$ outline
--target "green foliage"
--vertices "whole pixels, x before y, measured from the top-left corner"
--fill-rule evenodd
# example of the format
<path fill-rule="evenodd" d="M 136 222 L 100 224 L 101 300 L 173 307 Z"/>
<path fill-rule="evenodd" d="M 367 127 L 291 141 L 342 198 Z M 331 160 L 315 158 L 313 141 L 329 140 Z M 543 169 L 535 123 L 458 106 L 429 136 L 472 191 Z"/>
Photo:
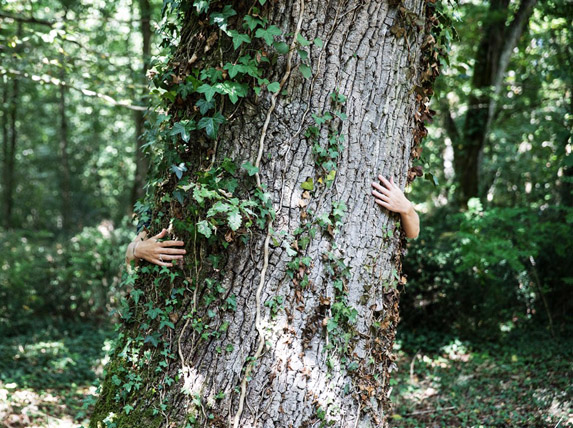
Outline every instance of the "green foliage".
<path fill-rule="evenodd" d="M 0 269 L 0 296 L 0 330 L 21 330 L 28 327 L 37 318 L 77 319 L 82 318 L 107 318 L 120 292 L 120 284 L 119 271 L 124 259 L 125 244 L 132 236 L 131 228 L 124 227 L 115 229 L 108 223 L 103 223 L 98 227 L 86 228 L 69 239 L 57 239 L 51 233 L 44 234 L 20 232 L 0 232 L 0 251 L 2 255 L 2 269 Z"/>
<path fill-rule="evenodd" d="M 468 211 L 464 213 L 438 211 L 433 217 L 426 217 L 419 239 L 411 243 L 404 261 L 404 270 L 408 275 L 407 291 L 402 298 L 403 307 L 407 307 L 409 315 L 403 322 L 411 329 L 421 324 L 444 331 L 455 332 L 464 336 L 492 337 L 498 336 L 508 329 L 534 321 L 549 326 L 543 299 L 547 300 L 552 318 L 564 322 L 572 309 L 570 304 L 563 300 L 572 279 L 567 260 L 573 249 L 571 241 L 562 237 L 571 235 L 573 212 L 570 208 L 548 207 L 542 211 L 528 208 L 493 208 L 485 211 L 477 200 L 472 200 Z"/>

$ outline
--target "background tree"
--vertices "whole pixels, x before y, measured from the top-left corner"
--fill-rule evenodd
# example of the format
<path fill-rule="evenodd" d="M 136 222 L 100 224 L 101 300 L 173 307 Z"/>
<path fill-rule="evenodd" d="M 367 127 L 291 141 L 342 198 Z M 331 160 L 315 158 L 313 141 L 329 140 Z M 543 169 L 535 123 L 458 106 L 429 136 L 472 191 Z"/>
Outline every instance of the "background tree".
<path fill-rule="evenodd" d="M 472 91 L 469 97 L 463 128 L 459 131 L 451 114 L 447 101 L 443 103 L 444 124 L 454 147 L 454 167 L 459 186 L 459 202 L 465 207 L 470 198 L 479 196 L 480 166 L 484 148 L 497 110 L 498 99 L 506 71 L 512 54 L 533 11 L 537 0 L 525 0 L 520 2 L 516 11 L 512 13 L 509 0 L 491 0 L 478 47 L 475 56 L 471 85 Z"/>
<path fill-rule="evenodd" d="M 370 182 L 380 172 L 405 185 L 412 153 L 424 132 L 421 116 L 430 115 L 426 106 L 437 64 L 430 30 L 433 24 L 432 7 L 421 1 L 403 3 L 367 2 L 356 5 L 340 3 L 331 9 L 321 2 L 259 2 L 253 5 L 188 2 L 168 5 L 164 43 L 173 47 L 168 63 L 156 63 L 151 71 L 164 103 L 158 110 L 156 137 L 146 143 L 155 145 L 157 174 L 149 180 L 153 191 L 141 213 L 151 208 L 151 235 L 167 227 L 188 245 L 185 265 L 168 269 L 153 265 L 142 265 L 127 283 L 134 283 L 128 304 L 121 310 L 124 323 L 90 426 L 112 423 L 122 426 L 163 426 L 207 423 L 213 426 L 308 426 L 322 421 L 343 426 L 384 426 L 394 337 L 399 315 L 397 285 L 400 281 L 400 228 L 395 216 L 384 215 L 371 201 Z"/>

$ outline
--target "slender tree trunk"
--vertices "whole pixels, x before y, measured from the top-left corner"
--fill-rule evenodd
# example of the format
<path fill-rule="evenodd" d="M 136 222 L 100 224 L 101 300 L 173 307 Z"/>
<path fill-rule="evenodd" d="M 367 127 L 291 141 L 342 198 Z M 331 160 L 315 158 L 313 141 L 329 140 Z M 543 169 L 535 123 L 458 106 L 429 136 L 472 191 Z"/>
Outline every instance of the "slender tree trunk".
<path fill-rule="evenodd" d="M 396 216 L 374 205 L 370 184 L 379 172 L 404 187 L 410 172 L 411 154 L 424 131 L 419 115 L 427 112 L 427 84 L 421 81 L 422 70 L 430 70 L 422 51 L 427 6 L 420 0 L 400 4 L 369 0 L 361 3 L 311 1 L 267 2 L 259 14 L 283 32 L 277 39 L 291 45 L 297 34 L 309 40 L 322 39 L 307 48 L 312 78 L 304 79 L 296 49 L 289 55 L 275 56 L 268 46 L 254 56 L 269 58 L 268 82 L 283 82 L 275 97 L 269 89 L 235 103 L 216 104 L 226 119 L 214 142 L 198 131 L 191 134 L 188 145 L 179 139 L 174 152 L 164 152 L 165 171 L 157 186 L 151 224 L 151 234 L 172 223 L 188 252 L 184 267 L 172 267 L 169 276 L 146 264 L 138 268 L 128 307 L 124 308 L 124 328 L 110 363 L 90 427 L 105 427 L 104 419 L 120 426 L 299 427 L 316 427 L 331 423 L 339 427 L 383 427 L 389 410 L 389 374 L 394 368 L 392 349 L 399 316 L 397 287 L 401 281 L 401 233 Z M 213 65 L 236 64 L 238 53 L 220 30 L 193 15 L 191 5 L 187 9 L 177 50 L 171 59 L 167 90 Z M 229 205 L 248 188 L 254 211 L 261 208 L 257 195 L 265 189 L 276 214 L 263 228 L 249 227 L 244 215 L 239 229 L 220 225 L 209 240 L 198 233 L 208 220 L 199 208 L 200 194 L 212 183 L 229 183 L 218 191 Z M 194 104 L 177 97 L 170 107 L 174 133 L 186 124 Z M 336 140 L 343 135 L 343 145 L 334 156 L 335 169 L 327 176 L 317 151 Z M 246 9 L 235 1 L 236 16 L 229 20 L 229 28 L 239 29 Z M 340 115 L 321 128 L 317 122 L 327 112 Z M 190 179 L 195 190 L 183 195 L 178 184 Z M 237 172 L 234 166 L 246 163 L 249 174 Z"/>
<path fill-rule="evenodd" d="M 135 202 L 145 194 L 144 187 L 146 176 L 149 166 L 149 161 L 143 152 L 143 148 L 144 142 L 143 138 L 145 118 L 142 111 L 134 111 L 135 133 L 136 145 L 135 162 L 136 168 L 133 186 L 131 194 L 131 198 L 130 211 Z M 143 62 L 141 78 L 136 80 L 138 84 L 147 85 L 146 75 L 148 70 L 151 53 L 151 6 L 149 0 L 138 0 L 140 19 L 140 28 L 142 39 L 142 56 Z"/>
<path fill-rule="evenodd" d="M 60 136 L 59 147 L 60 156 L 59 177 L 59 181 L 61 204 L 61 229 L 68 232 L 70 229 L 72 215 L 71 192 L 71 175 L 69 162 L 68 123 L 66 113 L 66 87 L 64 83 L 58 86 L 59 96 L 59 100 L 58 104 L 59 112 L 59 132 Z M 62 71 L 60 75 L 62 82 L 65 82 L 65 73 L 63 69 L 64 65 L 62 61 Z M 63 56 L 60 60 L 64 61 Z"/>
<path fill-rule="evenodd" d="M 510 0 L 491 0 L 488 15 L 483 27 L 482 37 L 476 55 L 472 81 L 472 91 L 469 97 L 468 108 L 460 138 L 457 130 L 451 131 L 452 122 L 447 120 L 447 128 L 452 139 L 454 150 L 454 167 L 459 186 L 458 198 L 461 205 L 465 207 L 470 198 L 479 196 L 480 188 L 480 177 L 479 173 L 482 155 L 496 110 L 497 102 L 510 58 L 533 11 L 536 0 L 522 0 L 516 13 L 512 17 L 511 24 L 507 26 Z"/>
<path fill-rule="evenodd" d="M 18 131 L 17 126 L 20 83 L 18 78 L 14 77 L 12 81 L 11 93 L 8 97 L 9 91 L 6 85 L 4 89 L 4 103 L 9 110 L 4 114 L 3 127 L 3 184 L 4 188 L 3 197 L 3 224 L 6 229 L 12 228 L 12 217 L 14 202 L 14 188 L 16 183 L 14 178 L 15 168 L 15 160 Z M 18 21 L 17 32 L 18 39 L 22 33 L 22 24 Z"/>
<path fill-rule="evenodd" d="M 5 105 L 9 106 L 8 111 L 4 113 L 3 128 L 3 205 L 3 224 L 6 229 L 12 228 L 13 197 L 15 182 L 14 178 L 15 166 L 15 153 L 17 138 L 17 124 L 18 106 L 19 84 L 19 79 L 14 78 L 12 82 L 12 88 L 10 96 L 8 96 L 9 91 L 7 87 L 4 88 L 4 97 Z"/>

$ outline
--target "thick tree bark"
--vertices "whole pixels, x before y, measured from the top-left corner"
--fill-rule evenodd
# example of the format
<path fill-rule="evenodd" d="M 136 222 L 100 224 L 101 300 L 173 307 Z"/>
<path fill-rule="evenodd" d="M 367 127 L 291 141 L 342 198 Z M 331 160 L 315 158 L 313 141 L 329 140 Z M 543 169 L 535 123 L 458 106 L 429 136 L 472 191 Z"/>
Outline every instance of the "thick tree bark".
<path fill-rule="evenodd" d="M 136 167 L 134 181 L 131 194 L 131 207 L 140 198 L 145 195 L 144 187 L 146 176 L 149 166 L 149 161 L 143 152 L 144 139 L 143 141 L 144 125 L 145 121 L 144 112 L 135 110 L 134 115 L 136 148 L 135 157 L 135 165 Z M 149 0 L 138 0 L 140 19 L 140 30 L 142 38 L 142 58 L 143 62 L 141 78 L 137 80 L 137 84 L 147 85 L 146 75 L 148 70 L 151 53 L 151 5 Z"/>
<path fill-rule="evenodd" d="M 446 126 L 452 139 L 454 150 L 454 167 L 459 186 L 458 198 L 461 205 L 465 207 L 470 198 L 479 196 L 479 172 L 482 154 L 496 110 L 497 100 L 500 93 L 507 67 L 513 50 L 516 46 L 536 4 L 536 0 L 522 0 L 518 9 L 512 19 L 511 24 L 507 26 L 510 0 L 491 0 L 488 14 L 483 29 L 482 37 L 477 50 L 472 80 L 472 91 L 469 98 L 468 108 L 460 139 L 457 130 L 453 131 L 453 122 L 449 120 L 446 113 Z"/>
<path fill-rule="evenodd" d="M 221 126 L 216 144 L 195 133 L 181 154 L 190 178 L 229 157 L 238 165 L 260 159 L 260 173 L 255 177 L 269 192 L 276 215 L 271 230 L 252 231 L 246 244 L 230 231 L 225 236 L 230 245 L 225 249 L 208 245 L 196 235 L 179 231 L 189 254 L 184 268 L 172 268 L 174 285 L 160 281 L 158 275 L 140 267 L 129 314 L 89 426 L 102 427 L 106 418 L 122 426 L 182 426 L 194 419 L 200 427 L 317 427 L 330 420 L 338 427 L 385 427 L 390 395 L 389 376 L 394 367 L 392 349 L 399 316 L 397 286 L 400 281 L 401 231 L 396 216 L 374 205 L 369 186 L 378 173 L 391 177 L 403 188 L 407 180 L 412 152 L 420 137 L 420 107 L 428 100 L 420 95 L 426 6 L 422 0 L 413 0 L 397 5 L 374 0 L 357 3 L 312 1 L 267 2 L 261 14 L 283 31 L 282 40 L 289 44 L 297 31 L 309 41 L 320 37 L 324 46 L 311 45 L 309 55 L 313 78 L 305 79 L 297 68 L 299 60 L 295 50 L 290 74 L 288 57 L 280 56 L 270 69 L 269 82 L 283 82 L 278 98 L 265 91 L 220 108 L 228 122 Z M 206 23 L 187 13 L 179 47 L 171 62 L 175 71 L 169 81 L 183 82 L 193 67 L 236 61 L 236 51 L 220 40 L 221 31 L 204 32 Z M 304 131 L 315 124 L 311 116 L 333 110 L 331 95 L 336 91 L 348 97 L 343 109 L 348 117 L 321 131 L 320 141 L 324 145 L 328 131 L 344 136 L 344 148 L 337 160 L 337 170 L 332 186 L 324 186 L 313 153 L 313 141 Z M 172 169 L 158 183 L 151 232 L 186 219 L 191 208 L 165 197 L 176 181 Z M 166 348 L 153 348 L 160 329 L 144 320 L 155 307 L 167 308 L 161 293 L 177 290 L 183 278 L 183 304 L 168 315 L 174 327 L 159 338 Z M 304 245 L 296 230 L 310 225 L 309 218 L 332 214 L 340 202 L 348 208 L 344 222 L 334 229 L 322 229 Z M 347 295 L 343 306 L 356 312 L 356 322 L 340 323 L 340 329 L 330 329 L 341 293 Z M 193 107 L 176 99 L 169 111 L 173 118 L 180 118 Z M 147 349 L 153 356 L 144 370 L 135 368 Z M 305 191 L 300 185 L 314 177 L 315 191 Z M 148 344 L 134 351 L 133 345 L 145 337 Z M 293 251 L 300 258 L 293 270 Z M 254 181 L 244 174 L 241 185 Z M 237 2 L 238 17 L 246 10 Z M 121 391 L 130 388 L 128 398 Z M 140 355 L 137 363 L 130 355 Z"/>

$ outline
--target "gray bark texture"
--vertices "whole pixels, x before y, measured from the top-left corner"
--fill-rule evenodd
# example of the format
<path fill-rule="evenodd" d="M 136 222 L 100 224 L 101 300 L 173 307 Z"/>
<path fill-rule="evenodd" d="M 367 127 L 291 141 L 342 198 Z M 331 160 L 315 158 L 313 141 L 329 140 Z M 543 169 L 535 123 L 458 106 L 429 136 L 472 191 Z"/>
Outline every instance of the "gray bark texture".
<path fill-rule="evenodd" d="M 402 232 L 397 222 L 399 216 L 377 207 L 371 195 L 371 183 L 379 173 L 403 187 L 411 174 L 410 165 L 416 143 L 421 98 L 414 89 L 420 82 L 424 61 L 421 48 L 429 36 L 424 30 L 426 4 L 421 0 L 410 0 L 403 3 L 371 0 L 355 1 L 268 1 L 261 13 L 282 30 L 284 40 L 288 45 L 300 19 L 300 33 L 309 40 L 322 38 L 324 46 L 310 45 L 309 56 L 313 76 L 306 80 L 297 68 L 300 60 L 295 52 L 292 69 L 270 116 L 271 94 L 265 91 L 222 109 L 228 120 L 220 129 L 216 145 L 197 134 L 194 148 L 189 149 L 189 167 L 230 158 L 240 164 L 257 160 L 262 131 L 269 117 L 260 166 L 260 181 L 271 195 L 276 217 L 271 225 L 278 239 L 269 239 L 262 230 L 253 234 L 246 244 L 234 239 L 224 252 L 221 264 L 211 271 L 219 275 L 225 296 L 236 296 L 236 311 L 226 311 L 223 304 L 214 307 L 213 328 L 229 323 L 223 335 L 199 341 L 200 334 L 184 318 L 193 309 L 200 313 L 201 288 L 185 294 L 186 304 L 171 317 L 176 327 L 164 336 L 171 345 L 169 352 L 176 356 L 165 369 L 156 374 L 153 367 L 143 375 L 144 385 L 131 402 L 138 419 L 134 422 L 124 415 L 119 418 L 118 426 L 183 426 L 192 414 L 202 421 L 197 426 L 224 427 L 316 427 L 328 425 L 339 427 L 386 427 L 390 396 L 389 377 L 394 367 L 392 349 L 399 316 L 397 283 L 401 283 Z M 349 119 L 337 122 L 345 140 L 333 186 L 321 188 L 308 198 L 300 184 L 317 174 L 311 143 L 303 132 L 314 123 L 311 116 L 330 110 L 330 94 L 336 90 L 348 98 L 343 108 Z M 333 204 L 343 202 L 348 208 L 344 222 L 336 234 L 318 233 L 302 253 L 313 261 L 292 278 L 287 274 L 291 237 L 309 213 L 329 213 Z M 327 273 L 325 255 L 330 250 L 349 267 L 350 275 L 345 282 L 348 304 L 359 312 L 345 356 L 341 355 L 342 338 L 328 334 L 325 326 L 332 311 L 335 294 L 332 275 Z M 184 75 L 185 64 L 200 65 L 197 52 L 209 52 L 209 37 L 197 41 L 199 24 L 189 18 L 181 32 L 181 42 L 173 61 Z M 112 412 L 119 414 L 123 406 L 112 401 L 118 387 L 109 381 L 118 366 L 124 365 L 125 353 L 116 352 L 107 370 L 107 378 L 91 421 L 91 427 L 105 426 L 102 421 Z M 167 405 L 157 421 L 143 411 L 151 406 L 150 391 L 158 389 Z M 280 55 L 268 80 L 281 82 L 287 68 L 287 58 Z M 210 249 L 198 250 L 190 237 L 183 237 L 190 255 L 208 259 Z M 418 25 L 410 23 L 404 37 L 396 36 L 405 12 L 418 18 Z M 283 307 L 273 316 L 267 303 L 277 296 L 284 297 Z M 126 326 L 122 343 L 126 346 L 137 331 Z M 311 280 L 305 288 L 299 284 L 303 272 Z M 168 375 L 177 380 L 169 386 L 162 381 Z M 171 208 L 170 217 L 180 215 L 180 208 Z M 253 356 L 259 356 L 251 369 L 247 368 Z M 213 47 L 213 56 L 227 51 Z M 174 106 L 170 112 L 176 117 L 178 109 L 187 108 Z M 184 275 L 192 277 L 194 273 L 183 268 Z M 156 291 L 146 291 L 146 297 L 153 296 Z"/>

